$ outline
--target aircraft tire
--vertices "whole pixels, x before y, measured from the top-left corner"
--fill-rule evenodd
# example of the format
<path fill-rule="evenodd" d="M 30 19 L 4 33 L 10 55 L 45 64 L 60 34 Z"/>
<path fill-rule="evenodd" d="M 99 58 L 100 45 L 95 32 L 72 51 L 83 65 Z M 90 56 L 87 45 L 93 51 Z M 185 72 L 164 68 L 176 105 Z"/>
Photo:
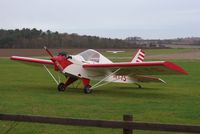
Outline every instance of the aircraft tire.
<path fill-rule="evenodd" d="M 57 88 L 58 90 L 58 91 L 62 92 L 65 91 L 65 84 L 64 83 L 60 83 Z"/>
<path fill-rule="evenodd" d="M 91 87 L 92 86 L 88 85 L 84 87 L 84 93 L 87 94 L 91 93 L 92 91 L 92 89 L 90 89 Z"/>

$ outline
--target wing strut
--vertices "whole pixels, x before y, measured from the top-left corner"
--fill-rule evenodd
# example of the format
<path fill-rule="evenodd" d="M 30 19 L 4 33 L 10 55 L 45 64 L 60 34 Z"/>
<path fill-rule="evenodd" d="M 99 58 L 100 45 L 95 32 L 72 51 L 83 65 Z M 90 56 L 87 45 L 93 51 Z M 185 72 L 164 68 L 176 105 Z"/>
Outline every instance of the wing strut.
<path fill-rule="evenodd" d="M 44 64 L 43 65 L 44 67 L 49 74 L 53 79 L 58 86 L 59 84 L 59 83 L 54 76 Z M 59 79 L 60 79 L 60 78 L 59 77 Z"/>
<path fill-rule="evenodd" d="M 120 68 L 119 68 L 112 73 L 101 80 L 91 87 L 90 89 L 93 89 L 107 84 L 113 81 L 109 81 L 105 83 L 101 84 L 102 82 L 114 74 L 120 70 Z"/>

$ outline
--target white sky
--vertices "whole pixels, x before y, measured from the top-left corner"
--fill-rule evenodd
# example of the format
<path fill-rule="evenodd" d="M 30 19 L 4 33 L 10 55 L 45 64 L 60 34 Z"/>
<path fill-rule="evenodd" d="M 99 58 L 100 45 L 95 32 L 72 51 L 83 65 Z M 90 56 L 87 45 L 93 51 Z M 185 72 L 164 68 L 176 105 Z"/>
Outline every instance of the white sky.
<path fill-rule="evenodd" d="M 94 35 L 103 37 L 120 38 L 125 38 L 131 36 L 139 36 L 143 38 L 168 38 L 200 36 L 200 0 L 0 0 L 0 28 L 4 29 L 27 28 L 35 28 L 45 30 L 50 29 L 48 30 L 54 31 L 72 33 L 77 33 L 81 35 Z"/>

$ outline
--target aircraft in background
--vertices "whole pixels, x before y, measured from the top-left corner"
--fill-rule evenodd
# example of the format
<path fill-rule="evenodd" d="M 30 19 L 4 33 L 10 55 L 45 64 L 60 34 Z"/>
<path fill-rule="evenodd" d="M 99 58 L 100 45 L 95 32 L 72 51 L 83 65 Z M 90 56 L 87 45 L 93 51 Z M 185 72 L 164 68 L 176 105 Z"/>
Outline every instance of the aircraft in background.
<path fill-rule="evenodd" d="M 82 81 L 84 88 L 84 93 L 91 93 L 93 89 L 107 84 L 111 82 L 122 83 L 135 83 L 140 89 L 141 87 L 140 83 L 147 82 L 155 82 L 166 83 L 162 79 L 150 76 L 153 75 L 160 75 L 183 74 L 188 74 L 185 70 L 179 66 L 171 62 L 165 61 L 150 61 L 146 62 L 144 61 L 145 55 L 144 51 L 142 49 L 138 49 L 134 55 L 130 62 L 120 62 L 114 63 L 100 53 L 92 49 L 89 49 L 80 53 L 76 55 L 69 55 L 65 52 L 60 52 L 57 56 L 53 56 L 51 52 L 45 47 L 44 48 L 51 58 L 49 60 L 43 59 L 25 57 L 15 56 L 11 56 L 11 60 L 27 62 L 31 63 L 42 64 L 56 83 L 57 85 L 58 91 L 64 91 L 71 84 L 79 79 Z M 45 65 L 52 65 L 55 71 L 58 71 L 66 77 L 67 79 L 65 83 L 59 82 L 53 75 Z M 90 83 L 91 80 L 99 81 L 97 83 L 91 86 Z"/>
<path fill-rule="evenodd" d="M 113 51 L 109 50 L 111 51 L 107 51 L 105 52 L 110 52 L 116 54 L 117 53 L 121 53 L 126 51 L 122 51 L 112 50 Z"/>

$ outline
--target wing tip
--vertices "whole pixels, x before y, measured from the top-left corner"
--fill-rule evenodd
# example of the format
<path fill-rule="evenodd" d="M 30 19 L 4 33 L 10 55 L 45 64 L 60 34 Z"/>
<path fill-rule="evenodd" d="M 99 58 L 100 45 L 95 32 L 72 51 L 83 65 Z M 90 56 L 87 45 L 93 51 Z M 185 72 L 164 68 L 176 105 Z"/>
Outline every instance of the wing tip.
<path fill-rule="evenodd" d="M 188 75 L 189 73 L 181 67 L 177 65 L 176 64 L 171 62 L 165 61 L 164 65 L 169 68 L 177 72 L 179 72 L 179 74 L 181 74 Z"/>
<path fill-rule="evenodd" d="M 49 64 L 54 65 L 54 63 L 52 61 L 43 59 L 39 59 L 27 57 L 13 56 L 11 56 L 10 59 L 13 60 L 27 62 L 29 62 L 41 64 Z"/>
<path fill-rule="evenodd" d="M 12 56 L 11 55 L 10 60 L 16 60 L 17 58 L 17 56 Z"/>

